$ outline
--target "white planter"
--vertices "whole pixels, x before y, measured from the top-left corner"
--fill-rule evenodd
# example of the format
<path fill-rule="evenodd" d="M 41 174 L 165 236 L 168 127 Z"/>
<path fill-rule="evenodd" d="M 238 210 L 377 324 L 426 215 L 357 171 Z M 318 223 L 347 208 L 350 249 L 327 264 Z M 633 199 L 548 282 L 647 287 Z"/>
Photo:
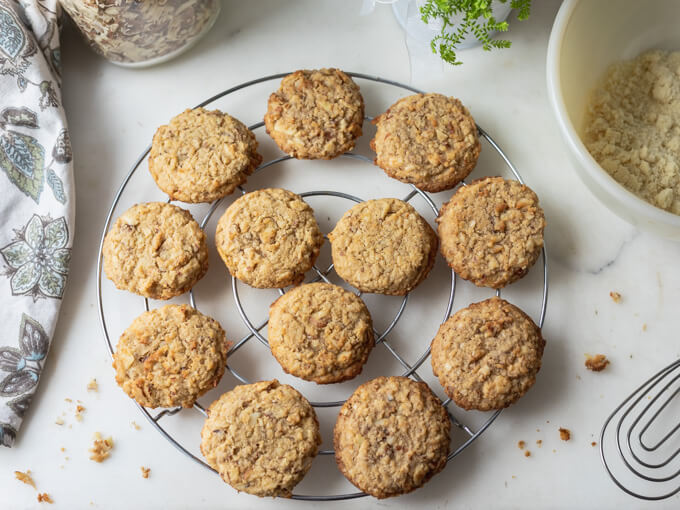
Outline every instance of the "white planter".
<path fill-rule="evenodd" d="M 439 19 L 426 24 L 421 20 L 420 8 L 427 2 L 424 0 L 398 0 L 392 4 L 393 12 L 397 20 L 408 36 L 420 43 L 429 45 L 431 40 L 440 33 L 443 24 Z M 507 19 L 512 9 L 509 0 L 505 3 L 495 2 L 492 8 L 494 18 L 499 22 Z M 458 46 L 458 50 L 477 46 L 481 44 L 473 34 L 468 34 Z M 451 32 L 455 31 L 456 25 L 463 20 L 463 16 L 461 15 L 453 18 L 455 26 L 447 28 L 447 32 Z M 484 18 L 479 18 L 481 24 L 485 22 Z"/>

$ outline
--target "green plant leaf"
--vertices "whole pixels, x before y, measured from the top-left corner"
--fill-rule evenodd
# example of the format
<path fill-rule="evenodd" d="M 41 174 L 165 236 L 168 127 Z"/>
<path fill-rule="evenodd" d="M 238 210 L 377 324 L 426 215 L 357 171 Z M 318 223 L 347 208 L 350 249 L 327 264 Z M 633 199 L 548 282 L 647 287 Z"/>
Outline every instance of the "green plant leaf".
<path fill-rule="evenodd" d="M 483 49 L 489 51 L 495 48 L 507 48 L 511 46 L 511 41 L 499 39 L 491 39 L 491 35 L 495 32 L 504 32 L 508 30 L 508 25 L 506 21 L 498 22 L 493 16 L 493 2 L 506 4 L 508 0 L 428 0 L 420 9 L 422 22 L 440 21 L 442 25 L 442 31 L 431 40 L 431 49 L 445 61 L 453 65 L 458 65 L 462 63 L 457 57 L 456 50 L 464 37 L 471 33 L 475 36 L 482 45 Z M 518 9 L 518 19 L 523 20 L 529 18 L 531 0 L 510 0 L 512 9 Z M 463 21 L 454 27 L 453 18 L 457 15 L 463 15 Z M 453 32 L 447 29 L 453 27 Z"/>

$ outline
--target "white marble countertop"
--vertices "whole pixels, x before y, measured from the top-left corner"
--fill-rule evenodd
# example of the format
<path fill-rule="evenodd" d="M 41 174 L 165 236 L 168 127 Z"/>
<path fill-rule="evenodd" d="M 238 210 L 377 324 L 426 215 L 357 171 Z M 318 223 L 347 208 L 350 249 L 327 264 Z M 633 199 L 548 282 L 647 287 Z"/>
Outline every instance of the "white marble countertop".
<path fill-rule="evenodd" d="M 76 237 L 69 282 L 51 352 L 38 391 L 14 449 L 0 451 L 0 508 L 38 508 L 35 490 L 14 480 L 13 471 L 31 469 L 39 488 L 53 496 L 56 508 L 290 508 L 312 504 L 292 501 L 261 499 L 237 493 L 215 476 L 177 452 L 153 429 L 115 383 L 97 317 L 96 254 L 106 211 L 120 181 L 159 125 L 177 112 L 235 84 L 272 73 L 327 66 L 385 77 L 461 98 L 479 123 L 495 138 L 540 197 L 548 220 L 546 243 L 549 252 L 550 296 L 544 335 L 547 340 L 543 366 L 535 386 L 520 402 L 503 412 L 495 423 L 473 444 L 422 489 L 404 497 L 379 502 L 372 499 L 325 504 L 327 508 L 379 506 L 441 508 L 652 508 L 622 493 L 608 478 L 599 459 L 599 449 L 592 446 L 609 411 L 646 377 L 680 356 L 678 339 L 680 290 L 679 245 L 635 231 L 600 205 L 573 173 L 546 98 L 545 61 L 549 32 L 560 1 L 536 1 L 529 21 L 511 23 L 512 49 L 488 53 L 474 49 L 463 52 L 464 65 L 412 77 L 403 33 L 388 7 L 380 6 L 369 16 L 359 17 L 360 2 L 225 2 L 215 28 L 196 47 L 174 61 L 144 71 L 117 68 L 90 52 L 70 27 L 63 35 L 64 97 L 73 142 L 77 191 Z M 113 436 L 116 445 L 110 459 L 99 465 L 88 460 L 88 452 L 94 431 Z M 603 373 L 585 371 L 585 353 L 605 353 L 612 363 Z M 305 492 L 347 489 L 317 473 Z M 517 293 L 524 300 L 541 280 L 535 273 Z M 87 408 L 81 423 L 72 416 L 76 398 Z M 653 508 L 678 508 L 677 495 Z M 558 427 L 571 429 L 571 441 L 560 441 Z M 86 386 L 93 377 L 100 383 L 98 393 L 88 392 Z M 527 458 L 516 445 L 522 439 L 533 454 Z M 140 477 L 140 465 L 152 468 L 149 480 Z M 237 380 L 226 375 L 221 389 L 231 388 Z M 609 291 L 619 291 L 623 300 L 614 304 Z M 450 197 L 450 192 L 434 196 L 438 205 Z M 329 462 L 313 469 L 321 472 L 332 469 Z M 432 379 L 428 362 L 420 370 Z M 243 328 L 227 321 L 225 330 Z M 65 412 L 63 427 L 54 423 Z M 116 333 L 126 324 L 115 324 Z"/>

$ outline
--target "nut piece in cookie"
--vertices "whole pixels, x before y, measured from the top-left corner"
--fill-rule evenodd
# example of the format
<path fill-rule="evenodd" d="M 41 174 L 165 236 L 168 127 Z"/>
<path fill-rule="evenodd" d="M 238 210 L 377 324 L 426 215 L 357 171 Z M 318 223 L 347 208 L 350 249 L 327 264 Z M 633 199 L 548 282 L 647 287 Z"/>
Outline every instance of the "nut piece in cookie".
<path fill-rule="evenodd" d="M 281 296 L 271 305 L 268 326 L 268 338 L 272 353 L 286 372 L 303 379 L 321 384 L 340 382 L 354 377 L 360 373 L 374 344 L 374 337 L 370 313 L 361 298 L 353 293 L 338 286 L 327 283 L 312 283 L 296 287 Z"/>
<path fill-rule="evenodd" d="M 378 377 L 360 386 L 341 408 L 334 430 L 335 457 L 339 468 L 345 477 L 359 489 L 377 498 L 396 496 L 410 492 L 420 487 L 445 467 L 449 450 L 450 420 L 445 408 L 424 382 L 417 382 L 405 377 Z"/>
<path fill-rule="evenodd" d="M 190 109 L 176 116 L 166 125 L 159 127 L 154 136 L 148 160 L 150 173 L 161 190 L 168 194 L 171 199 L 191 203 L 210 202 L 231 194 L 237 186 L 241 185 L 261 162 L 263 158 L 257 152 L 258 143 L 253 132 L 238 120 L 218 110 L 209 111 L 202 108 Z"/>
<path fill-rule="evenodd" d="M 432 342 L 431 361 L 434 372 L 448 396 L 461 408 L 485 411 L 504 408 L 512 404 L 525 394 L 533 385 L 540 367 L 545 342 L 539 329 L 531 319 L 517 307 L 500 298 L 494 297 L 460 310 L 443 323 Z"/>
<path fill-rule="evenodd" d="M 324 239 L 313 214 L 313 209 L 298 195 L 283 189 L 262 189 L 244 195 L 230 205 L 218 222 L 216 233 L 216 245 L 220 255 L 231 274 L 240 280 L 256 288 L 279 288 L 300 283 L 304 278 L 305 273 L 312 268 Z"/>
<path fill-rule="evenodd" d="M 182 406 L 192 407 L 196 399 L 217 385 L 226 368 L 228 345 L 224 331 L 217 321 L 186 305 L 167 305 L 161 308 L 145 312 L 135 319 L 120 337 L 113 359 L 113 366 L 116 372 L 116 381 L 127 394 L 141 405 L 149 408 Z"/>
<path fill-rule="evenodd" d="M 314 410 L 307 400 L 295 389 L 287 385 L 280 385 L 277 380 L 237 386 L 212 403 L 207 411 L 208 415 L 201 433 L 201 451 L 209 465 L 218 471 L 223 480 L 237 490 L 262 497 L 268 496 L 290 497 L 293 489 L 302 479 L 309 469 L 321 443 L 318 421 Z"/>
<path fill-rule="evenodd" d="M 120 289 L 130 291 L 145 297 L 156 299 L 169 299 L 190 290 L 205 274 L 208 268 L 208 253 L 205 234 L 189 212 L 172 204 L 157 202 L 150 202 L 133 206 L 120 216 L 105 237 L 103 248 L 103 265 L 106 276 Z"/>
<path fill-rule="evenodd" d="M 545 226 L 545 217 L 536 195 L 530 188 L 518 182 L 497 177 L 490 177 L 474 181 L 460 188 L 442 208 L 437 219 L 441 253 L 451 268 L 460 276 L 478 286 L 501 288 L 523 277 L 539 257 L 543 244 L 543 234 Z"/>
<path fill-rule="evenodd" d="M 476 165 L 481 149 L 477 127 L 469 112 L 458 99 L 434 93 L 412 95 L 400 99 L 384 113 L 373 120 L 378 129 L 370 147 L 377 152 L 375 164 L 384 170 L 390 177 L 412 184 L 425 191 L 436 192 L 452 188 L 469 175 Z"/>
<path fill-rule="evenodd" d="M 434 265 L 438 243 L 437 235 L 424 218 L 409 204 L 397 199 L 387 198 L 367 201 L 357 204 L 345 213 L 328 237 L 332 245 L 332 258 L 337 274 L 346 281 L 362 292 L 377 293 L 391 295 L 403 295 L 409 292 L 425 279 Z"/>
<path fill-rule="evenodd" d="M 281 150 L 296 158 L 303 159 L 331 159 L 353 149 L 357 138 L 361 136 L 364 116 L 364 103 L 358 86 L 346 73 L 332 68 L 315 70 L 299 70 L 283 78 L 279 89 L 270 96 L 264 120 L 267 133 L 272 137 Z"/>

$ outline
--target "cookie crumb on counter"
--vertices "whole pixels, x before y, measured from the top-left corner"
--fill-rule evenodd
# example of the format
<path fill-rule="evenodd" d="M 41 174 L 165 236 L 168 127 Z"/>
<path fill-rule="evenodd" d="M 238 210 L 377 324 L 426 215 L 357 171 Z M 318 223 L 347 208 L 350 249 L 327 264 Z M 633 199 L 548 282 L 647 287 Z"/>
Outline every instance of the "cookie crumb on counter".
<path fill-rule="evenodd" d="M 528 450 L 526 450 L 524 455 L 526 456 L 524 457 L 529 457 L 531 456 L 531 452 Z"/>
<path fill-rule="evenodd" d="M 93 454 L 90 457 L 90 459 L 96 462 L 100 463 L 109 457 L 110 453 L 114 446 L 113 438 L 111 437 L 104 439 L 99 432 L 95 432 L 93 446 L 89 451 Z"/>
<path fill-rule="evenodd" d="M 33 488 L 37 490 L 37 488 L 34 481 L 31 476 L 31 472 L 29 468 L 25 473 L 20 471 L 14 471 L 16 479 L 24 483 L 25 484 L 32 486 Z"/>
<path fill-rule="evenodd" d="M 642 331 L 645 332 L 647 331 L 647 323 L 643 323 L 642 327 Z"/>
<path fill-rule="evenodd" d="M 46 503 L 53 504 L 54 502 L 49 495 L 50 494 L 44 493 L 38 493 L 37 498 L 38 502 L 42 503 Z"/>
<path fill-rule="evenodd" d="M 97 392 L 98 390 L 98 384 L 96 378 L 93 378 L 87 385 L 87 390 Z"/>
<path fill-rule="evenodd" d="M 56 424 L 60 426 L 64 424 L 64 421 L 61 417 L 57 417 L 55 421 L 55 425 Z"/>
<path fill-rule="evenodd" d="M 141 468 L 142 476 L 144 479 L 148 479 L 149 477 L 150 472 L 150 468 L 147 468 L 142 466 Z"/>
<path fill-rule="evenodd" d="M 605 355 L 601 354 L 597 354 L 593 356 L 588 355 L 585 363 L 586 368 L 590 370 L 595 372 L 599 372 L 605 369 L 610 362 Z"/>
<path fill-rule="evenodd" d="M 61 447 L 60 450 L 61 452 L 65 452 L 66 451 L 65 447 Z"/>
<path fill-rule="evenodd" d="M 86 410 L 84 406 L 80 405 L 77 405 L 76 409 L 76 413 L 75 416 L 77 421 L 81 421 L 83 420 L 83 416 L 82 413 Z"/>
<path fill-rule="evenodd" d="M 70 403 L 72 403 L 73 402 L 71 398 L 65 398 L 64 401 Z"/>
<path fill-rule="evenodd" d="M 591 446 L 594 447 L 598 446 L 597 445 L 597 443 L 593 441 L 592 443 L 591 441 Z"/>
<path fill-rule="evenodd" d="M 517 443 L 518 448 L 520 449 L 524 449 L 525 445 L 525 441 L 521 440 Z"/>
<path fill-rule="evenodd" d="M 132 421 L 131 424 L 135 429 L 136 430 L 140 430 L 141 428 L 140 424 L 139 426 L 135 421 Z"/>
<path fill-rule="evenodd" d="M 613 291 L 612 290 L 609 294 L 612 300 L 616 303 L 620 303 L 622 298 L 621 294 L 617 292 Z"/>
<path fill-rule="evenodd" d="M 571 434 L 569 429 L 562 428 L 560 427 L 559 429 L 560 439 L 564 441 L 569 441 L 571 437 Z"/>
<path fill-rule="evenodd" d="M 540 440 L 536 440 L 536 443 L 539 448 L 543 447 L 542 446 L 542 440 L 538 439 Z"/>

